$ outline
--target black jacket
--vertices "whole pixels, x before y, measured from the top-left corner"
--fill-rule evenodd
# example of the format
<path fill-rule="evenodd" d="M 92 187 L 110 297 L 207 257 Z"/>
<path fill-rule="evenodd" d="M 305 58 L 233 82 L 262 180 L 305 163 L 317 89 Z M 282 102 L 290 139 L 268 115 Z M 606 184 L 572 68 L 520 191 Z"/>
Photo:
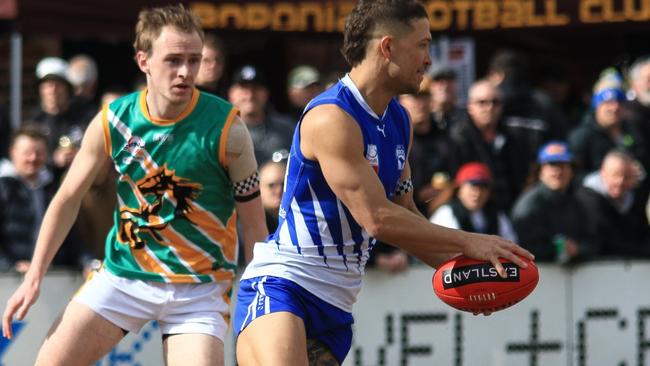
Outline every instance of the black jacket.
<path fill-rule="evenodd" d="M 554 245 L 554 238 L 560 235 L 575 241 L 578 247 L 578 256 L 573 260 L 587 259 L 595 256 L 599 250 L 591 226 L 583 224 L 587 208 L 577 199 L 573 190 L 565 192 L 553 191 L 539 181 L 537 184 L 527 191 L 518 199 L 513 208 L 512 217 L 513 226 L 518 236 L 520 244 L 534 254 L 537 261 L 546 261 L 551 262 L 556 260 L 556 249 Z"/>
<path fill-rule="evenodd" d="M 289 151 L 291 146 L 295 124 L 291 122 L 289 118 L 283 115 L 271 111 L 267 113 L 264 122 L 256 125 L 246 124 L 253 142 L 256 160 L 260 166 L 266 162 L 271 160 L 274 152 L 281 150 Z"/>
<path fill-rule="evenodd" d="M 623 113 L 625 120 L 629 121 L 636 131 L 642 136 L 645 148 L 642 152 L 643 156 L 639 158 L 644 167 L 646 172 L 650 172 L 650 107 L 644 105 L 635 100 L 624 105 Z M 639 187 L 640 193 L 647 195 L 650 191 L 650 179 L 646 179 L 641 182 L 641 187 Z"/>
<path fill-rule="evenodd" d="M 641 134 L 636 129 L 633 125 L 624 120 L 622 124 L 623 137 L 617 141 L 610 136 L 596 121 L 593 112 L 586 116 L 581 125 L 570 134 L 569 139 L 570 146 L 580 170 L 577 175 L 580 177 L 599 169 L 603 159 L 610 150 L 617 148 L 626 151 L 635 158 L 644 161 L 646 152 L 646 145 Z"/>
<path fill-rule="evenodd" d="M 577 193 L 577 198 L 585 205 L 587 214 L 581 221 L 582 225 L 595 228 L 597 244 L 601 249 L 601 255 L 606 256 L 637 258 L 650 258 L 650 228 L 645 213 L 645 205 L 647 197 L 640 197 L 636 193 L 628 209 L 621 209 L 605 194 L 593 188 L 581 187 Z"/>
<path fill-rule="evenodd" d="M 414 128 L 413 135 L 413 140 L 409 156 L 409 160 L 411 171 L 411 175 L 414 187 L 414 199 L 418 208 L 423 214 L 427 214 L 427 203 L 420 200 L 420 192 L 430 187 L 432 178 L 437 173 L 450 174 L 449 159 L 451 151 L 450 146 L 449 129 L 466 115 L 465 111 L 459 108 L 454 108 L 448 113 L 442 116 L 430 115 L 430 129 L 425 133 L 418 133 Z"/>
<path fill-rule="evenodd" d="M 11 270 L 17 261 L 26 260 L 31 260 L 41 219 L 38 217 L 35 199 L 40 198 L 43 210 L 47 207 L 57 188 L 56 180 L 49 179 L 38 189 L 39 193 L 33 194 L 35 189 L 30 189 L 24 181 L 15 175 L 0 175 L 0 271 Z M 75 227 L 66 239 L 52 263 L 53 266 L 62 266 L 80 268 L 87 256 L 84 254 Z"/>
<path fill-rule="evenodd" d="M 51 115 L 45 112 L 40 108 L 33 110 L 29 117 L 28 121 L 41 125 L 45 134 L 48 139 L 48 146 L 50 152 L 54 151 L 59 145 L 59 139 L 66 134 L 75 144 L 79 144 L 87 126 L 94 116 L 95 113 L 91 114 L 87 111 L 73 105 L 66 111 L 57 115 Z"/>
<path fill-rule="evenodd" d="M 535 162 L 538 150 L 544 143 L 552 139 L 566 139 L 569 128 L 560 110 L 556 107 L 542 94 L 534 91 L 526 81 L 506 78 L 499 88 L 503 95 L 504 102 L 503 111 L 503 121 L 504 127 L 514 138 L 523 143 L 528 162 Z"/>
<path fill-rule="evenodd" d="M 650 107 L 645 106 L 637 101 L 632 101 L 625 104 L 623 113 L 625 120 L 629 121 L 636 131 L 640 133 L 643 138 L 643 140 L 646 144 L 650 143 Z M 650 153 L 646 147 L 644 158 L 642 161 L 647 171 L 650 171 Z"/>
<path fill-rule="evenodd" d="M 492 199 L 499 210 L 509 212 L 512 204 L 524 185 L 529 169 L 525 146 L 513 138 L 507 131 L 501 130 L 494 143 L 490 144 L 483 140 L 481 133 L 468 116 L 465 120 L 460 121 L 450 128 L 450 136 L 452 147 L 452 152 L 449 156 L 452 176 L 454 176 L 460 167 L 467 162 L 477 161 L 487 165 L 493 175 L 493 182 Z"/>
<path fill-rule="evenodd" d="M 485 206 L 482 211 L 486 219 L 486 227 L 484 230 L 480 230 L 474 226 L 471 220 L 471 214 L 456 196 L 449 203 L 453 213 L 459 223 L 461 230 L 494 235 L 499 235 L 499 223 L 498 210 L 489 201 Z"/>

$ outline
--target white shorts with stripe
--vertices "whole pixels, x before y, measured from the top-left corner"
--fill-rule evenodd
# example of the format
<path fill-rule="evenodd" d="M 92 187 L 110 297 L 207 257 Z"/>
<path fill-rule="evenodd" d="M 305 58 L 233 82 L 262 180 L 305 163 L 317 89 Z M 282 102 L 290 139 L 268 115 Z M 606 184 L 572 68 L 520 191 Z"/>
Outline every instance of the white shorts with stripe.
<path fill-rule="evenodd" d="M 115 325 L 129 332 L 137 332 L 149 321 L 156 319 L 163 335 L 196 333 L 212 335 L 223 341 L 228 327 L 229 312 L 228 293 L 231 287 L 231 281 L 226 281 L 198 284 L 178 284 L 150 282 L 119 277 L 102 268 L 87 281 L 74 296 L 73 300 L 85 305 Z"/>

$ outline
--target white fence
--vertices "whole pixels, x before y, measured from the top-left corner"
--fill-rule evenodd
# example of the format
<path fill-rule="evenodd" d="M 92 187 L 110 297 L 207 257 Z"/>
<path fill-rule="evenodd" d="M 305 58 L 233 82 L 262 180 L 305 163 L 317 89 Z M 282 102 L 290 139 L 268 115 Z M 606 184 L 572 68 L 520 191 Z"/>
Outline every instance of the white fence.
<path fill-rule="evenodd" d="M 592 263 L 569 269 L 550 265 L 540 265 L 541 278 L 538 287 L 527 299 L 511 308 L 487 317 L 458 312 L 444 304 L 434 295 L 431 286 L 432 270 L 418 266 L 404 274 L 391 275 L 375 272 L 368 273 L 355 312 L 354 343 L 344 366 L 448 365 L 453 366 L 564 366 L 650 366 L 650 262 L 633 262 L 611 261 Z M 15 324 L 19 328 L 13 341 L 0 340 L 0 366 L 32 365 L 39 346 L 49 327 L 81 283 L 81 278 L 74 273 L 51 273 L 45 278 L 40 298 L 24 322 Z M 162 366 L 160 336 L 155 323 L 150 323 L 138 334 L 131 334 L 96 366 Z M 4 303 L 21 281 L 18 276 L 6 275 L 0 278 L 0 299 Z M 234 365 L 232 338 L 226 343 L 226 365 Z"/>

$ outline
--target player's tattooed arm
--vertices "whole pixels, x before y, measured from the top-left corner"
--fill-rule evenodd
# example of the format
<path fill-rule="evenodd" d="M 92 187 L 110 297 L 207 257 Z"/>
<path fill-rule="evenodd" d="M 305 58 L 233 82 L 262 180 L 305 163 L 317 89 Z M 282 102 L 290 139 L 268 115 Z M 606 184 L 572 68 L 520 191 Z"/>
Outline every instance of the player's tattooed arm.
<path fill-rule="evenodd" d="M 339 366 L 339 364 L 335 357 L 333 356 L 328 347 L 321 342 L 316 340 L 309 339 L 307 342 L 307 349 L 309 362 L 309 366 Z"/>

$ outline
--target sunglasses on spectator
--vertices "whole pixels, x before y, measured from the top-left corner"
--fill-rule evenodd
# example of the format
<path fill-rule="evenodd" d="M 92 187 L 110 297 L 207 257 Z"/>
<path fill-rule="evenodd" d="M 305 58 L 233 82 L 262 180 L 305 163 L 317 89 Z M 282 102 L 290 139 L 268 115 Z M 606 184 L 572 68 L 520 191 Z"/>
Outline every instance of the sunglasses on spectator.
<path fill-rule="evenodd" d="M 498 106 L 502 104 L 501 100 L 497 98 L 493 98 L 495 99 L 477 99 L 470 102 L 476 104 L 480 106 L 489 106 L 487 105 L 494 106 Z"/>

